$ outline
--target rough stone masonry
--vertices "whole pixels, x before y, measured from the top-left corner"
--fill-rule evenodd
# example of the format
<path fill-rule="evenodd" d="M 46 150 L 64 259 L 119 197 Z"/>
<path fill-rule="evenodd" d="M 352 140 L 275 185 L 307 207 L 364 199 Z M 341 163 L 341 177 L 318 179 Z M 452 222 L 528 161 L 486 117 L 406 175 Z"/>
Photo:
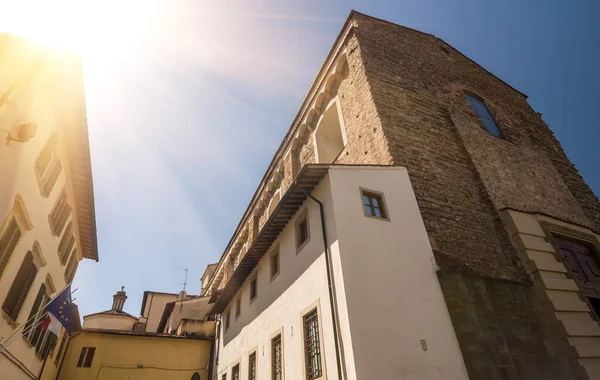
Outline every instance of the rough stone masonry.
<path fill-rule="evenodd" d="M 353 28 L 346 47 L 348 65 L 341 80 L 333 91 L 337 94 L 343 114 L 348 143 L 335 163 L 399 165 L 407 167 L 425 224 L 440 267 L 440 280 L 471 379 L 567 379 L 584 377 L 575 362 L 568 343 L 560 334 L 556 318 L 547 305 L 542 291 L 536 288 L 498 214 L 505 208 L 546 215 L 600 232 L 600 202 L 580 176 L 543 120 L 527 103 L 526 96 L 499 79 L 440 39 L 434 36 L 353 12 L 349 21 Z M 466 93 L 482 98 L 504 134 L 504 139 L 489 135 L 465 97 Z M 299 166 L 314 161 L 314 146 L 308 141 L 296 151 Z"/>

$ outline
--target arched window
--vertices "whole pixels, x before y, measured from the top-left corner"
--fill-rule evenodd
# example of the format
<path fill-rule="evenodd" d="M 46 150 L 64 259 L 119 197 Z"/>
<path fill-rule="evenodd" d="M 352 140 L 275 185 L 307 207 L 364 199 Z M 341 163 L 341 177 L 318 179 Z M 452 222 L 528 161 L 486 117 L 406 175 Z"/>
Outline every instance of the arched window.
<path fill-rule="evenodd" d="M 196 371 L 196 374 L 195 372 L 191 378 L 191 380 L 201 380 L 200 376 Z"/>
<path fill-rule="evenodd" d="M 483 101 L 472 95 L 466 93 L 466 99 L 470 102 L 474 109 L 477 115 L 480 119 L 485 129 L 492 135 L 497 137 L 504 138 L 503 134 L 497 125 L 494 119 L 485 105 Z"/>
<path fill-rule="evenodd" d="M 333 163 L 342 151 L 346 143 L 344 133 L 342 116 L 337 101 L 333 101 L 329 106 L 320 120 L 315 131 L 315 139 L 317 158 L 317 163 Z"/>

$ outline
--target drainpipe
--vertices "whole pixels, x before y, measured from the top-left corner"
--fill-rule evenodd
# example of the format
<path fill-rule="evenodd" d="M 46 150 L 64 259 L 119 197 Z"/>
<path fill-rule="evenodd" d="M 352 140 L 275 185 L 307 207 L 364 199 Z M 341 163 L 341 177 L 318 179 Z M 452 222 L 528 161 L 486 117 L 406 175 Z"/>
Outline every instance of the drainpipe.
<path fill-rule="evenodd" d="M 212 379 L 213 367 L 218 367 L 219 353 L 219 349 L 218 345 L 222 338 L 219 333 L 220 325 L 221 322 L 220 317 L 218 318 L 215 317 L 215 330 L 213 343 L 211 346 L 210 358 L 209 371 L 209 379 Z M 219 338 L 217 343 L 217 334 L 219 334 Z"/>
<path fill-rule="evenodd" d="M 333 271 L 331 254 L 328 243 L 325 222 L 324 208 L 323 203 L 308 192 L 300 188 L 294 180 L 292 183 L 293 187 L 311 199 L 319 205 L 321 223 L 327 271 L 327 276 L 329 299 L 332 312 L 332 322 L 336 355 L 336 360 L 338 379 L 341 380 L 347 377 L 345 373 L 345 365 L 342 352 L 340 346 L 343 342 L 339 333 L 339 311 L 338 311 L 335 285 L 333 281 Z"/>

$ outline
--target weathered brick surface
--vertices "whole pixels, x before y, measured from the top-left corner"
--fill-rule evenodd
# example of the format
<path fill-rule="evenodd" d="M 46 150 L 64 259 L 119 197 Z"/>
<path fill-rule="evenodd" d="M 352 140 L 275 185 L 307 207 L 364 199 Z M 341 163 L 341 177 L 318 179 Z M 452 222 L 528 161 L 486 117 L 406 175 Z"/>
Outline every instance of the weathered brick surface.
<path fill-rule="evenodd" d="M 342 72 L 322 72 L 308 96 L 259 188 L 247 212 L 256 215 L 258 232 L 267 219 L 265 208 L 274 191 L 266 188 L 283 159 L 285 189 L 304 164 L 316 162 L 312 134 L 325 107 L 336 96 L 341 107 L 347 144 L 335 163 L 356 164 L 401 165 L 407 167 L 426 228 L 441 267 L 440 281 L 471 379 L 577 379 L 576 366 L 561 329 L 539 285 L 534 285 L 499 216 L 499 211 L 508 208 L 547 215 L 600 232 L 600 202 L 585 183 L 539 115 L 527 104 L 526 97 L 436 37 L 353 12 L 348 33 L 334 48 L 344 52 L 346 62 Z M 487 133 L 465 97 L 465 93 L 472 93 L 483 99 L 507 138 L 502 140 Z M 339 56 L 332 53 L 324 65 L 330 69 Z M 323 92 L 323 78 L 336 80 L 330 88 Z M 262 208 L 258 209 L 256 199 L 261 199 Z"/>
<path fill-rule="evenodd" d="M 544 295 L 535 287 L 458 272 L 443 270 L 438 275 L 460 345 L 470 379 L 540 379 L 549 380 L 578 379 L 582 369 L 578 367 L 574 360 L 574 351 L 569 347 L 568 342 L 557 334 L 562 328 L 551 312 L 546 309 Z"/>
<path fill-rule="evenodd" d="M 525 97 L 435 37 L 382 21 L 357 15 L 358 23 L 356 33 L 368 82 L 383 130 L 389 151 L 394 163 L 408 168 L 426 227 L 436 248 L 460 260 L 478 273 L 506 279 L 522 281 L 527 279 L 527 275 L 499 219 L 497 211 L 507 207 L 530 212 L 538 212 L 598 230 L 599 226 L 590 215 L 599 207 L 598 201 L 571 166 L 556 168 L 565 158 L 559 145 L 554 142 L 540 118 L 529 106 Z M 465 91 L 475 93 L 484 99 L 508 139 L 495 138 L 486 132 L 465 97 Z M 552 147 L 557 154 L 549 154 Z"/>

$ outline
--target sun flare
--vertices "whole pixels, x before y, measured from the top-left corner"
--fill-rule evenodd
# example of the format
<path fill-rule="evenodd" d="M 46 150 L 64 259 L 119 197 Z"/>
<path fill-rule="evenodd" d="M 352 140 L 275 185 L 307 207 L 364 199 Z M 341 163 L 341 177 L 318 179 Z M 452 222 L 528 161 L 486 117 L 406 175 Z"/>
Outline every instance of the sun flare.
<path fill-rule="evenodd" d="M 139 42 L 140 35 L 145 31 L 152 19 L 148 13 L 154 9 L 145 2 L 134 0 L 56 0 L 52 1 L 38 0 L 24 0 L 16 2 L 11 2 L 2 6 L 3 10 L 0 15 L 0 32 L 6 32 L 54 48 L 67 51 L 80 56 L 85 59 L 91 56 L 121 54 Z"/>

